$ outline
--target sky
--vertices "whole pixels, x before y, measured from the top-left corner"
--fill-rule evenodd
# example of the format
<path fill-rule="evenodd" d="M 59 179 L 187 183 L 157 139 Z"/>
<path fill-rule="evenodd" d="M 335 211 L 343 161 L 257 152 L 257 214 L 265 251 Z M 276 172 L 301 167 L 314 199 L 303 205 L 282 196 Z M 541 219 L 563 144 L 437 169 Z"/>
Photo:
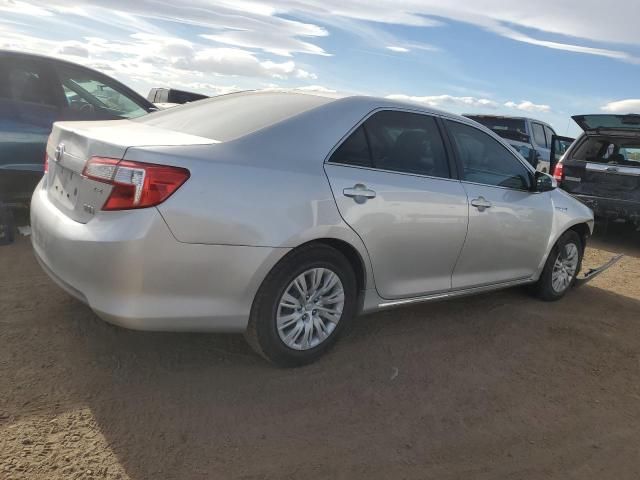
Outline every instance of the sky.
<path fill-rule="evenodd" d="M 151 87 L 170 86 L 213 95 L 248 89 L 287 88 L 370 95 L 411 100 L 454 113 L 479 113 L 534 117 L 551 123 L 559 134 L 575 136 L 579 131 L 570 116 L 588 113 L 640 113 L 640 2 L 625 0 L 538 0 L 534 2 L 526 0 L 278 0 L 261 2 L 250 0 L 0 0 L 0 48 L 45 54 L 93 67 L 127 84 L 145 96 Z"/>

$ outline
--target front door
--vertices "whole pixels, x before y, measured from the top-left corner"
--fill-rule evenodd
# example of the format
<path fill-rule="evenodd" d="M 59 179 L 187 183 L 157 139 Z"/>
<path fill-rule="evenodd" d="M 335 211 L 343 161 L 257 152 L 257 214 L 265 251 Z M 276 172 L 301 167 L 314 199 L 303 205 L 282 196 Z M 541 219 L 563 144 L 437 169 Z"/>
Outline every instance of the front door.
<path fill-rule="evenodd" d="M 452 284 L 454 290 L 526 279 L 534 275 L 544 255 L 552 227 L 553 211 L 550 194 L 532 192 L 533 173 L 522 162 L 498 141 L 475 127 L 449 120 L 446 124 L 456 153 L 461 180 L 469 200 L 469 223 L 466 241 L 453 273 Z"/>
<path fill-rule="evenodd" d="M 460 182 L 451 178 L 450 167 L 436 120 L 432 116 L 398 111 L 381 111 L 374 114 L 352 133 L 333 154 L 325 167 L 338 208 L 343 218 L 363 240 L 372 262 L 376 287 L 381 297 L 391 299 L 412 297 L 446 291 L 451 288 L 451 274 L 465 239 L 468 219 L 467 196 Z"/>

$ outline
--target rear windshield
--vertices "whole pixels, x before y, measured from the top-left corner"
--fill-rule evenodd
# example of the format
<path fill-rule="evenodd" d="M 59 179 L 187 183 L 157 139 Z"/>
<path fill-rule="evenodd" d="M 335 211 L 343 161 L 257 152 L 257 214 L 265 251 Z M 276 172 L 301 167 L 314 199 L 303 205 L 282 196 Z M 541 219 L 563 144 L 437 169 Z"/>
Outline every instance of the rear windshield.
<path fill-rule="evenodd" d="M 625 140 L 616 138 L 616 139 L 601 137 L 588 137 L 583 143 L 579 145 L 572 157 L 574 160 L 582 160 L 590 162 L 634 166 L 640 166 L 640 142 L 636 139 Z"/>
<path fill-rule="evenodd" d="M 223 142 L 233 140 L 334 100 L 332 99 L 313 95 L 270 92 L 268 93 L 241 93 L 220 96 L 195 102 L 154 113 L 135 119 L 134 121 L 162 128 Z"/>

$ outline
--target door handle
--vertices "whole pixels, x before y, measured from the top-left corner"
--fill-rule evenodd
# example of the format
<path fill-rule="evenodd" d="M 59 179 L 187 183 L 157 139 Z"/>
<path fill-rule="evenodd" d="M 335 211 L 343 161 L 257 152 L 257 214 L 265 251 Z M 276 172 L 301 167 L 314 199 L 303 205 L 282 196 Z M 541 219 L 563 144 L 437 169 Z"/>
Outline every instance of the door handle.
<path fill-rule="evenodd" d="M 491 202 L 487 201 L 484 197 L 481 196 L 477 198 L 470 201 L 471 205 L 475 207 L 481 212 L 488 208 L 491 208 L 492 206 Z"/>
<path fill-rule="evenodd" d="M 354 199 L 356 203 L 365 203 L 368 199 L 372 199 L 376 197 L 376 192 L 367 188 L 364 184 L 357 184 L 351 188 L 347 188 L 343 189 L 343 195 Z"/>

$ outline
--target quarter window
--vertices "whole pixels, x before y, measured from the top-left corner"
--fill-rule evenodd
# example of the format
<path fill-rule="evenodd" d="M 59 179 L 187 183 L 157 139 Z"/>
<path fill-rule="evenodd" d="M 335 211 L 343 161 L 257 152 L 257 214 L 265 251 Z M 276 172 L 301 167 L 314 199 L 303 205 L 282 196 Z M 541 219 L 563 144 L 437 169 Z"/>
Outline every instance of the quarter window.
<path fill-rule="evenodd" d="M 538 123 L 532 123 L 534 141 L 538 146 L 543 147 L 547 146 L 544 129 L 542 125 Z"/>
<path fill-rule="evenodd" d="M 516 157 L 497 141 L 485 133 L 473 127 L 453 121 L 446 121 L 462 167 L 462 179 L 469 182 L 525 190 L 529 190 L 531 186 L 531 176 L 529 171 Z"/>
<path fill-rule="evenodd" d="M 342 144 L 331 157 L 330 162 L 362 166 L 370 166 L 380 169 L 438 177 L 449 178 L 450 174 L 447 157 L 439 130 L 434 118 L 426 115 L 395 111 L 381 111 L 373 115 Z"/>
<path fill-rule="evenodd" d="M 348 165 L 370 167 L 372 166 L 369 149 L 363 125 L 361 126 L 351 134 L 340 146 L 331 157 L 330 162 Z"/>

